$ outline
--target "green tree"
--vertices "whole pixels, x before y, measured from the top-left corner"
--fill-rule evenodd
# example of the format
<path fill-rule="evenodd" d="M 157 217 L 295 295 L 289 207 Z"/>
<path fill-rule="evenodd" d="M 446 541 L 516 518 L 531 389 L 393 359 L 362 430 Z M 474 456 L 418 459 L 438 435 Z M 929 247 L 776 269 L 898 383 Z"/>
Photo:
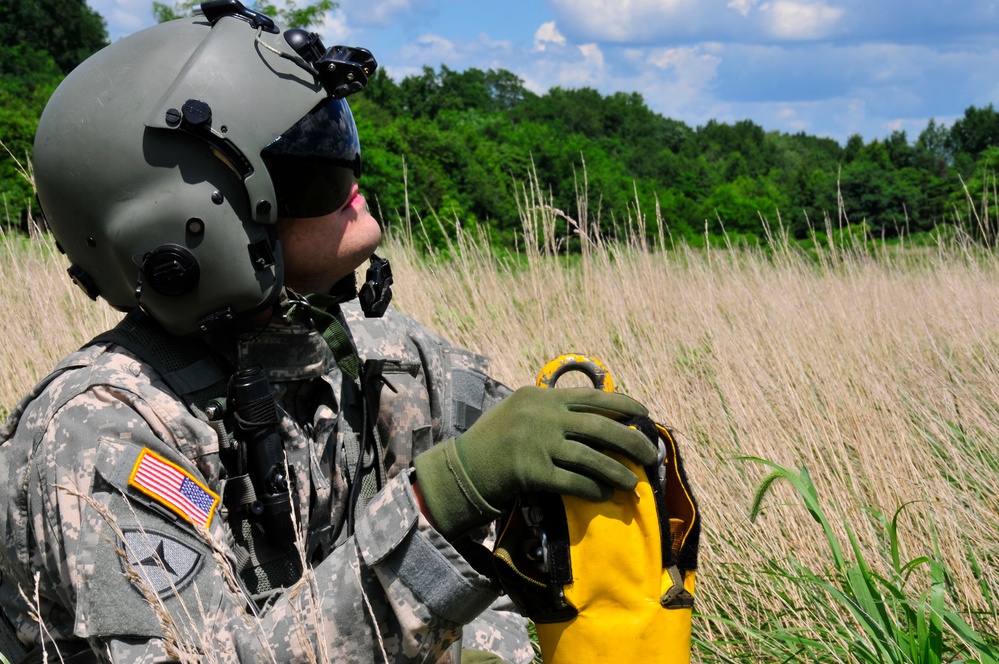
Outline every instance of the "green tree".
<path fill-rule="evenodd" d="M 317 0 L 300 8 L 294 0 L 284 0 L 283 6 L 278 6 L 266 0 L 255 0 L 248 6 L 256 11 L 278 18 L 289 27 L 306 28 L 320 24 L 325 14 L 338 7 L 339 3 L 329 0 Z M 172 3 L 153 2 L 153 14 L 158 22 L 164 22 L 191 15 L 195 7 L 199 6 L 201 0 L 176 0 Z"/>
<path fill-rule="evenodd" d="M 0 0 L 0 48 L 23 47 L 18 57 L 39 57 L 37 53 L 44 52 L 51 56 L 61 72 L 66 74 L 85 59 L 108 43 L 105 22 L 99 14 L 87 6 L 85 0 Z M 5 60 L 13 56 L 7 51 L 3 54 Z M 5 62 L 4 67 L 13 66 L 13 63 Z"/>
<path fill-rule="evenodd" d="M 986 149 L 993 146 L 999 146 L 999 115 L 990 103 L 987 107 L 981 108 L 971 106 L 965 110 L 964 116 L 952 125 L 949 136 L 949 147 L 953 153 L 965 153 L 976 159 Z"/>
<path fill-rule="evenodd" d="M 766 140 L 764 129 L 747 119 L 730 125 L 711 120 L 697 131 L 696 138 L 687 148 L 695 151 L 717 167 L 721 181 L 730 182 L 741 176 L 759 177 L 766 174 L 777 165 L 777 153 L 774 145 Z"/>
<path fill-rule="evenodd" d="M 875 140 L 860 149 L 853 161 L 843 167 L 840 179 L 840 188 L 846 213 L 851 224 L 866 222 L 875 237 L 894 237 L 909 230 L 923 230 L 932 226 L 942 215 L 943 196 L 942 181 L 930 172 L 912 167 L 894 168 L 889 143 Z"/>
<path fill-rule="evenodd" d="M 913 165 L 915 161 L 915 151 L 914 146 L 910 145 L 905 130 L 896 130 L 883 142 L 887 151 L 889 161 L 894 167 L 899 169 L 908 167 Z"/>
<path fill-rule="evenodd" d="M 407 77 L 397 86 L 391 87 L 383 81 L 378 82 L 372 96 L 389 106 L 397 113 L 405 112 L 412 117 L 435 119 L 443 111 L 475 111 L 485 113 L 509 110 L 531 94 L 523 86 L 523 82 L 513 73 L 502 69 L 483 71 L 472 68 L 460 73 L 442 65 L 439 72 L 425 65 L 420 75 Z M 386 100 L 387 93 L 397 96 L 395 101 Z"/>
<path fill-rule="evenodd" d="M 774 158 L 777 164 L 767 175 L 768 180 L 787 197 L 787 207 L 781 209 L 781 220 L 796 238 L 806 238 L 811 231 L 823 228 L 825 214 L 835 216 L 837 205 L 837 188 L 836 179 L 843 157 L 843 147 L 832 139 L 809 136 L 801 132 L 792 135 L 771 132 L 765 137 L 776 152 Z"/>
<path fill-rule="evenodd" d="M 747 176 L 740 176 L 732 181 L 720 184 L 702 204 L 701 213 L 711 231 L 717 233 L 724 231 L 730 233 L 760 235 L 761 223 L 760 215 L 776 220 L 776 213 L 787 206 L 787 198 L 773 184 L 763 179 L 754 179 Z"/>
<path fill-rule="evenodd" d="M 999 235 L 999 231 L 993 219 L 994 212 L 985 213 L 983 209 L 996 207 L 996 192 L 999 188 L 999 146 L 993 146 L 984 149 L 980 154 L 970 177 L 965 180 L 966 191 L 962 188 L 951 191 L 948 200 L 949 206 L 960 211 L 971 235 L 991 246 L 996 246 Z"/>
<path fill-rule="evenodd" d="M 651 111 L 637 92 L 604 96 L 596 90 L 554 88 L 539 96 L 526 90 L 517 76 L 505 71 L 426 69 L 397 82 L 380 70 L 363 93 L 351 98 L 364 144 L 364 188 L 390 222 L 399 217 L 406 198 L 400 174 L 406 162 L 410 210 L 423 217 L 435 210 L 451 223 L 453 210 L 462 219 L 487 223 L 495 240 L 510 244 L 519 226 L 513 193 L 533 168 L 553 205 L 575 219 L 582 213 L 578 197 L 587 193 L 589 224 L 597 223 L 605 235 L 613 235 L 641 207 L 644 218 L 656 222 L 651 207 L 657 204 L 674 238 L 702 241 L 706 220 L 712 233 L 724 230 L 747 238 L 762 233 L 760 214 L 775 220 L 774 211 L 780 211 L 781 221 L 799 239 L 825 227 L 824 216 L 837 219 L 840 190 L 850 220 L 886 236 L 925 229 L 944 220 L 948 193 L 958 186 L 952 173 L 963 160 L 974 163 L 966 152 L 949 161 L 950 128 L 931 123 L 913 145 L 901 130 L 868 145 L 856 134 L 844 146 L 829 138 L 768 132 L 748 119 L 731 125 L 714 121 L 696 129 Z M 435 241 L 444 241 L 435 223 L 427 227 Z"/>
<path fill-rule="evenodd" d="M 22 211 L 31 206 L 33 191 L 25 172 L 30 162 L 33 140 L 41 113 L 48 99 L 64 76 L 53 59 L 45 50 L 37 50 L 28 45 L 0 46 L 0 137 L 6 150 L 0 150 L 0 197 L 5 208 L 6 221 L 16 220 Z"/>
<path fill-rule="evenodd" d="M 843 153 L 843 163 L 849 163 L 853 161 L 864 147 L 863 137 L 858 134 L 854 134 L 849 137 Z"/>
<path fill-rule="evenodd" d="M 3 211 L 6 223 L 16 218 L 29 206 L 33 196 L 33 190 L 24 173 L 30 168 L 33 138 L 43 108 L 63 76 L 94 52 L 107 44 L 107 35 L 103 18 L 87 6 L 84 0 L 0 0 L 0 139 L 6 149 L 0 151 L 0 197 L 5 207 Z"/>
<path fill-rule="evenodd" d="M 925 128 L 920 134 L 915 145 L 915 165 L 920 168 L 931 172 L 940 177 L 944 176 L 947 172 L 951 156 L 949 151 L 948 142 L 949 131 L 942 125 L 938 125 L 932 117 Z"/>

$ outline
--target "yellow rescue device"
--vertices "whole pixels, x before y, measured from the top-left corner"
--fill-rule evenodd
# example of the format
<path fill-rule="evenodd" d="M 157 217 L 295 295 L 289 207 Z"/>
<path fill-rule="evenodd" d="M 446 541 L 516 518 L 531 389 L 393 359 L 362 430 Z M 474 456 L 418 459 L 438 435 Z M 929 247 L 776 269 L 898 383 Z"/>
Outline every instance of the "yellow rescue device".
<path fill-rule="evenodd" d="M 690 660 L 692 611 L 700 523 L 698 512 L 685 475 L 675 441 L 668 429 L 644 417 L 628 423 L 642 431 L 660 447 L 659 462 L 644 468 L 624 458 L 615 456 L 640 477 L 635 492 L 616 492 L 610 500 L 597 503 L 569 496 L 543 494 L 520 500 L 507 519 L 494 552 L 495 564 L 507 593 L 535 623 L 545 664 L 658 662 L 665 664 L 688 664 Z M 584 372 L 600 390 L 613 391 L 613 380 L 603 363 L 583 355 L 563 355 L 544 366 L 538 377 L 538 386 L 553 388 L 559 377 L 570 371 Z"/>

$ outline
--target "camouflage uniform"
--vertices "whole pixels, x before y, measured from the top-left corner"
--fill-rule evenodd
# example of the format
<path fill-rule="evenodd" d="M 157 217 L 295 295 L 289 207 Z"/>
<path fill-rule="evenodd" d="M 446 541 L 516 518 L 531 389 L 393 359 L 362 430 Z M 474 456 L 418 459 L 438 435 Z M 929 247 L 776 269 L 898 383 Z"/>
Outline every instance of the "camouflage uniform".
<path fill-rule="evenodd" d="M 419 511 L 411 485 L 410 459 L 428 446 L 462 432 L 480 412 L 508 394 L 508 389 L 486 376 L 484 358 L 452 346 L 405 316 L 390 310 L 383 319 L 366 319 L 349 304 L 342 311 L 362 360 L 374 360 L 380 368 L 380 401 L 375 435 L 383 463 L 365 463 L 373 469 L 362 481 L 375 485 L 357 510 L 353 534 L 343 528 L 358 449 L 358 414 L 344 392 L 342 376 L 321 336 L 303 326 L 274 324 L 249 338 L 212 341 L 241 366 L 259 364 L 265 369 L 277 401 L 300 529 L 306 532 L 297 564 L 308 571 L 286 588 L 272 589 L 253 580 L 268 562 L 267 542 L 239 525 L 223 505 L 207 529 L 193 525 L 128 483 L 142 450 L 151 450 L 220 496 L 230 479 L 219 455 L 225 436 L 190 412 L 149 364 L 117 345 L 97 342 L 70 356 L 15 409 L 0 435 L 0 483 L 3 493 L 0 604 L 24 643 L 85 640 L 102 661 L 343 662 L 455 661 L 463 626 L 481 613 L 479 621 L 465 629 L 465 645 L 495 652 L 513 663 L 532 659 L 523 618 L 487 608 L 499 598 L 496 586 L 428 524 Z M 36 610 L 48 633 L 39 635 Z"/>

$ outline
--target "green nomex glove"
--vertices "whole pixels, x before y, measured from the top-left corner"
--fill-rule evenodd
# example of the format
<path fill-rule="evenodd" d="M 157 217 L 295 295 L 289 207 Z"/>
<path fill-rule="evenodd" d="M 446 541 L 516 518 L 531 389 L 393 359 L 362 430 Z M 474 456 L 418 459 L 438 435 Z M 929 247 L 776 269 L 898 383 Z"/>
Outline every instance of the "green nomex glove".
<path fill-rule="evenodd" d="M 518 494 L 545 491 L 597 501 L 609 499 L 615 489 L 632 491 L 638 482 L 634 473 L 601 451 L 617 452 L 644 466 L 656 461 L 656 449 L 643 434 L 616 421 L 647 414 L 646 408 L 628 396 L 587 388 L 551 388 L 523 387 L 482 415 L 476 423 L 459 438 L 451 439 L 417 456 L 414 462 L 420 492 L 438 531 L 450 539 L 497 518 Z"/>
<path fill-rule="evenodd" d="M 464 664 L 507 664 L 505 660 L 498 656 L 492 653 L 484 651 L 466 649 L 462 649 L 460 661 Z"/>

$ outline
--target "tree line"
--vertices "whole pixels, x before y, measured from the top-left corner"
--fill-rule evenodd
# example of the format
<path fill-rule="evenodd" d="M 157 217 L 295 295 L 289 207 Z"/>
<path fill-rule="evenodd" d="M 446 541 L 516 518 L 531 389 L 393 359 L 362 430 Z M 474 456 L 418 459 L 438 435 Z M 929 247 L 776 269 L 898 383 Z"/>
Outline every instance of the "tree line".
<path fill-rule="evenodd" d="M 396 224 L 407 214 L 426 219 L 437 213 L 444 219 L 484 225 L 498 244 L 512 246 L 520 226 L 517 199 L 532 172 L 554 207 L 576 217 L 578 197 L 586 193 L 589 221 L 611 236 L 629 220 L 648 219 L 648 233 L 656 232 L 655 207 L 673 235 L 697 242 L 706 233 L 754 240 L 764 234 L 764 217 L 775 227 L 779 221 L 796 239 L 841 223 L 860 224 L 873 236 L 890 238 L 968 220 L 966 187 L 974 201 L 993 188 L 992 175 L 999 166 L 999 111 L 971 106 L 950 127 L 933 121 L 913 140 L 902 130 L 867 143 L 856 134 L 843 145 L 833 139 L 765 130 L 749 119 L 731 124 L 711 121 L 697 128 L 652 111 L 638 92 L 604 95 L 591 88 L 553 88 L 541 95 L 528 90 L 516 75 L 503 69 L 454 71 L 443 65 L 397 81 L 380 69 L 363 92 L 350 98 L 361 136 L 364 167 L 361 185 L 385 224 Z M 8 227 L 34 209 L 32 188 L 22 172 L 29 169 L 32 137 L 45 102 L 68 71 L 108 41 L 103 19 L 81 0 L 0 0 L 0 135 L 7 152 L 0 152 L 0 190 Z M 159 7 L 163 17 L 189 8 L 181 2 Z M 432 241 L 443 243 L 439 225 L 425 224 Z"/>
<path fill-rule="evenodd" d="M 352 103 L 359 126 L 364 162 L 363 185 L 388 219 L 398 218 L 406 202 L 400 170 L 405 159 L 410 210 L 424 216 L 431 213 L 488 223 L 495 237 L 509 243 L 519 225 L 515 195 L 532 168 L 555 206 L 573 215 L 585 175 L 590 217 L 598 217 L 602 232 L 612 234 L 629 219 L 645 218 L 654 233 L 656 207 L 674 235 L 694 239 L 708 233 L 759 239 L 764 233 L 764 216 L 774 228 L 780 223 L 797 239 L 839 224 L 862 225 L 871 236 L 893 238 L 968 219 L 968 192 L 975 201 L 991 188 L 991 175 L 999 166 L 999 113 L 991 106 L 970 108 L 949 127 L 931 120 L 913 141 L 903 130 L 866 143 L 860 135 L 851 136 L 845 145 L 829 138 L 769 131 L 749 120 L 728 124 L 714 121 L 695 127 L 652 111 L 638 92 L 604 95 L 591 88 L 553 88 L 541 95 L 528 91 L 518 77 L 510 71 L 469 69 L 458 73 L 444 66 L 396 81 L 381 70 Z"/>
<path fill-rule="evenodd" d="M 62 78 L 85 58 L 108 43 L 104 19 L 86 5 L 85 0 L 0 0 L 0 143 L 0 201 L 4 205 L 0 211 L 6 224 L 17 224 L 34 205 L 34 193 L 28 178 L 33 138 L 43 108 Z"/>

